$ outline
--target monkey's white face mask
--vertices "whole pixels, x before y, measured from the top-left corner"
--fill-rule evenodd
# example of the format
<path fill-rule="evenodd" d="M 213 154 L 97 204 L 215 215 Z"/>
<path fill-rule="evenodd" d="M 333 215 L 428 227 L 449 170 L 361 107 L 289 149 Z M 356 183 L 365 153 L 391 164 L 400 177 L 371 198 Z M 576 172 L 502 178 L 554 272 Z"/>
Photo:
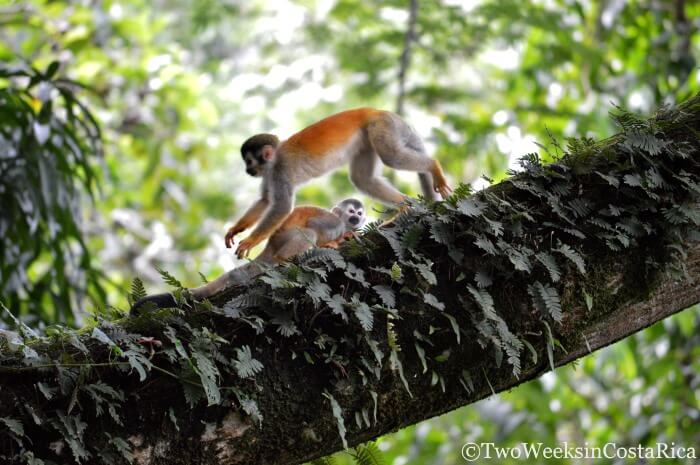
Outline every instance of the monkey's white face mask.
<path fill-rule="evenodd" d="M 356 230 L 360 228 L 364 225 L 366 218 L 364 209 L 361 202 L 352 199 L 351 201 L 343 201 L 333 208 L 332 212 L 341 218 L 341 219 L 346 226 L 348 231 Z"/>

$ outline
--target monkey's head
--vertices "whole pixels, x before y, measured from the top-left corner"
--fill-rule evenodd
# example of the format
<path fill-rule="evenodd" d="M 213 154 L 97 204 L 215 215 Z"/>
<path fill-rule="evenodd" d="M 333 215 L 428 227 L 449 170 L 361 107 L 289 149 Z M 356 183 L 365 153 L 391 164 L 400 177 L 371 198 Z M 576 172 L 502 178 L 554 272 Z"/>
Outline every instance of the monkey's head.
<path fill-rule="evenodd" d="M 343 200 L 333 207 L 332 212 L 340 218 L 344 223 L 348 231 L 351 231 L 362 227 L 366 219 L 365 214 L 364 206 L 362 202 L 354 198 L 349 198 Z"/>
<path fill-rule="evenodd" d="M 265 165 L 274 160 L 277 146 L 279 145 L 279 140 L 275 135 L 262 133 L 252 136 L 243 143 L 241 147 L 241 154 L 246 167 L 246 172 L 250 175 L 255 177 L 260 176 L 264 173 Z"/>

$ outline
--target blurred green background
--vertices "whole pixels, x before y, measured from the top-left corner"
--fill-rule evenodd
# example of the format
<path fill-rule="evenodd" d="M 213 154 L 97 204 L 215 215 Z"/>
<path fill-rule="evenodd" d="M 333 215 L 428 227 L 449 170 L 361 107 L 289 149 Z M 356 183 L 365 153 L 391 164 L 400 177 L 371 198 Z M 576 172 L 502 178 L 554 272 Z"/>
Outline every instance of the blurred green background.
<path fill-rule="evenodd" d="M 542 149 L 545 158 L 557 155 L 569 136 L 607 137 L 617 131 L 606 114 L 617 105 L 643 113 L 684 99 L 700 91 L 700 3 L 681 0 L 522 1 L 431 0 L 379 1 L 359 0 L 278 1 L 158 0 L 0 1 L 0 208 L 0 300 L 16 315 L 38 329 L 57 322 L 78 326 L 92 313 L 126 309 L 127 284 L 138 275 L 152 292 L 166 289 L 154 266 L 165 268 L 191 287 L 200 283 L 199 271 L 210 279 L 239 263 L 223 245 L 224 231 L 258 193 L 258 182 L 244 174 L 238 150 L 243 139 L 259 131 L 274 132 L 283 138 L 329 114 L 359 105 L 400 111 L 424 138 L 428 148 L 442 163 L 454 184 L 462 180 L 480 188 L 503 178 L 519 156 Z M 504 394 L 383 438 L 379 445 L 388 464 L 464 464 L 459 452 L 464 442 L 492 442 L 505 447 L 527 442 L 603 445 L 610 440 L 626 447 L 664 442 L 700 447 L 700 334 L 700 311 L 696 307 L 568 367 Z M 304 186 L 297 200 L 326 206 L 354 191 L 343 170 Z M 418 193 L 413 174 L 389 173 L 405 193 Z M 611 463 L 615 460 L 581 460 L 574 463 Z M 8 312 L 0 314 L 0 329 L 9 321 Z M 517 463 L 522 461 L 491 459 L 491 463 Z M 572 463 L 561 458 L 542 463 Z"/>

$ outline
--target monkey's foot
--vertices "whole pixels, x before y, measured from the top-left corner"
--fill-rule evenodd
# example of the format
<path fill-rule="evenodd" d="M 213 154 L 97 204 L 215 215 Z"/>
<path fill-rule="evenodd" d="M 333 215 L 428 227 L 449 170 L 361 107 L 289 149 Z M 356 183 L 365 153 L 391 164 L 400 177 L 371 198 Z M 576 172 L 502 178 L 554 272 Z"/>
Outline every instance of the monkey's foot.
<path fill-rule="evenodd" d="M 433 179 L 434 191 L 438 193 L 445 199 L 451 194 L 452 190 L 449 186 L 442 170 L 441 166 L 436 159 L 434 166 L 431 172 Z"/>
<path fill-rule="evenodd" d="M 440 184 L 435 186 L 435 191 L 441 195 L 443 199 L 447 199 L 450 195 L 452 193 L 452 189 L 445 182 L 444 184 Z"/>

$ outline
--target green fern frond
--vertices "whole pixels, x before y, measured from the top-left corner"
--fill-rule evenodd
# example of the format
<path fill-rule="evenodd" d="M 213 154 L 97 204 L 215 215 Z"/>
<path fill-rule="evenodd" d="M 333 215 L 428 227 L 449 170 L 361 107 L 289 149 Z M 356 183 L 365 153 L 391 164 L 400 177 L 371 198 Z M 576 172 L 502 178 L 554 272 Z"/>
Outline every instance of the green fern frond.
<path fill-rule="evenodd" d="M 131 284 L 130 298 L 133 303 L 143 298 L 147 295 L 145 288 L 141 279 L 137 277 L 135 277 Z"/>
<path fill-rule="evenodd" d="M 156 267 L 157 272 L 160 274 L 164 282 L 169 285 L 178 289 L 182 289 L 184 288 L 179 280 L 178 280 L 168 272 L 158 267 Z"/>
<path fill-rule="evenodd" d="M 356 447 L 353 454 L 357 465 L 385 465 L 386 463 L 384 456 L 374 442 L 369 442 Z"/>

